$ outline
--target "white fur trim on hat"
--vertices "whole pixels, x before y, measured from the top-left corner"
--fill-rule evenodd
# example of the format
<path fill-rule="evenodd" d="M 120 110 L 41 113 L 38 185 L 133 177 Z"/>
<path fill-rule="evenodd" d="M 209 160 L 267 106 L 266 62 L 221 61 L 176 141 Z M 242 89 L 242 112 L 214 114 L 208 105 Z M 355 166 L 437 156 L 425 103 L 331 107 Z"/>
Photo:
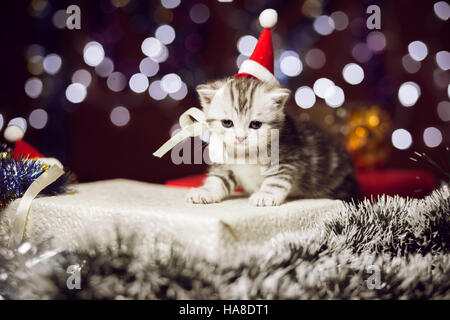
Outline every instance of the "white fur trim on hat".
<path fill-rule="evenodd" d="M 64 167 L 58 159 L 50 157 L 45 157 L 37 159 L 48 166 L 51 166 L 55 165 L 61 168 L 62 169 L 64 169 Z"/>
<path fill-rule="evenodd" d="M 273 74 L 267 69 L 256 61 L 248 59 L 243 62 L 237 74 L 242 73 L 247 73 L 252 75 L 260 80 L 274 83 L 279 84 L 279 83 Z"/>

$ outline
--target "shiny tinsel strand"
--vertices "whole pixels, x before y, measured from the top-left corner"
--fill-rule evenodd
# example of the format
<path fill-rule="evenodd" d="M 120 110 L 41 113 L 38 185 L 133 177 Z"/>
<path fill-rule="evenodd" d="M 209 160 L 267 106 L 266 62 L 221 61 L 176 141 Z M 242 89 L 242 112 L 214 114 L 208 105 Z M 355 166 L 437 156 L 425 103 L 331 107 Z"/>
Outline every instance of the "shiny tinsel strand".
<path fill-rule="evenodd" d="M 0 147 L 0 208 L 7 206 L 11 202 L 18 198 L 22 197 L 25 192 L 28 188 L 41 174 L 47 170 L 47 166 L 42 163 L 39 159 L 33 159 L 25 158 L 14 159 L 13 155 L 7 148 L 5 144 Z M 67 186 L 75 180 L 73 176 L 70 172 L 67 172 L 56 181 L 42 191 L 42 194 L 49 195 L 54 195 L 67 192 Z"/>

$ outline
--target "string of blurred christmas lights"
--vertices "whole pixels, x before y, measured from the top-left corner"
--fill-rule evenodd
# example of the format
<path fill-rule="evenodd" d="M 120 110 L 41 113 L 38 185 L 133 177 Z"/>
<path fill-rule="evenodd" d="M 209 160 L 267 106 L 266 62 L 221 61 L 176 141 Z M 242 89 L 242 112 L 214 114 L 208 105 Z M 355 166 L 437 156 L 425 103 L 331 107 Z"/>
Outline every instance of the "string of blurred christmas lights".
<path fill-rule="evenodd" d="M 83 50 L 83 61 L 90 67 L 94 68 L 95 75 L 106 80 L 107 87 L 114 92 L 124 91 L 127 86 L 135 93 L 148 92 L 152 99 L 160 101 L 168 97 L 178 101 L 183 99 L 188 94 L 188 85 L 178 73 L 168 72 L 159 79 L 148 80 L 160 73 L 160 65 L 169 59 L 169 47 L 177 36 L 175 29 L 168 23 L 161 23 L 154 31 L 154 36 L 145 38 L 141 45 L 141 51 L 145 56 L 139 63 L 139 72 L 132 74 L 128 79 L 121 71 L 115 71 L 115 62 L 106 55 L 102 44 L 97 41 L 87 42 Z M 373 72 L 367 72 L 371 61 L 388 48 L 387 36 L 389 31 L 370 31 L 355 43 L 349 53 L 355 61 L 346 63 L 342 69 L 343 80 L 352 85 L 357 85 L 363 82 L 367 74 L 371 76 Z M 45 54 L 46 50 L 42 45 L 32 44 L 26 50 L 27 68 L 32 76 L 26 82 L 24 88 L 28 97 L 35 100 L 46 93 L 51 84 L 51 77 L 39 77 L 45 73 L 49 76 L 55 75 L 62 69 L 62 57 L 55 53 Z M 283 48 L 279 34 L 273 33 L 274 41 L 282 48 L 275 62 L 275 73 L 282 81 L 296 78 L 307 68 L 319 70 L 325 66 L 327 59 L 326 52 L 307 42 L 300 55 L 296 50 Z M 337 11 L 326 16 L 323 1 L 307 0 L 302 4 L 301 11 L 310 21 L 310 25 L 317 37 L 330 37 L 336 31 L 350 32 L 356 36 L 366 21 L 360 17 L 350 19 L 344 11 Z M 311 109 L 321 99 L 330 107 L 336 110 L 346 102 L 344 89 L 328 78 L 319 78 L 310 86 L 301 85 L 295 90 L 294 98 L 297 105 L 303 109 Z M 82 103 L 86 98 L 94 74 L 83 68 L 72 73 L 71 82 L 66 88 L 65 95 L 68 101 L 75 104 Z M 400 62 L 407 74 L 417 73 L 422 68 L 422 63 L 430 54 L 427 44 L 419 40 L 410 42 Z M 64 29 L 67 16 L 64 10 L 57 10 L 52 13 L 52 8 L 47 0 L 31 0 L 29 12 L 31 16 L 44 19 L 50 17 L 55 28 Z M 432 77 L 435 84 L 439 89 L 447 89 L 447 95 L 450 99 L 450 88 L 448 71 L 450 67 L 450 52 L 441 49 L 433 56 L 436 64 Z M 401 106 L 408 108 L 416 105 L 422 94 L 420 86 L 415 81 L 407 81 L 399 85 L 396 97 Z M 238 56 L 235 61 L 238 66 L 248 58 L 256 43 L 256 38 L 251 34 L 244 34 L 237 41 Z M 391 134 L 391 143 L 396 149 L 407 150 L 413 143 L 412 134 L 405 128 L 396 128 Z M 202 24 L 209 20 L 210 14 L 208 6 L 197 2 L 189 7 L 189 17 L 194 24 Z M 48 121 L 48 112 L 43 108 L 35 108 L 28 116 L 29 125 L 36 129 L 43 129 Z M 426 127 L 423 132 L 423 140 L 426 146 L 432 148 L 439 146 L 442 142 L 442 133 L 437 127 Z M 130 121 L 130 113 L 125 106 L 115 106 L 110 112 L 110 120 L 117 126 L 124 126 Z M 434 15 L 443 22 L 449 21 L 450 7 L 445 1 L 439 1 L 433 4 Z M 156 16 L 169 12 L 180 6 L 181 0 L 161 0 L 154 11 Z M 237 14 L 248 18 L 240 21 L 239 31 L 248 30 L 249 24 L 254 27 L 253 19 L 247 19 L 254 13 L 246 6 L 247 12 L 236 9 L 232 14 L 234 26 Z M 439 101 L 436 110 L 438 117 L 444 122 L 450 121 L 450 101 Z M 125 0 L 113 0 L 109 3 L 115 8 L 124 8 L 136 6 L 135 1 Z M 199 41 L 197 33 L 193 33 L 186 36 L 184 44 L 188 47 L 189 39 L 193 44 Z M 5 121 L 0 113 L 0 129 Z M 293 38 L 302 36 L 293 34 Z"/>
<path fill-rule="evenodd" d="M 310 109 L 316 104 L 316 97 L 324 99 L 326 104 L 334 109 L 343 105 L 345 101 L 345 95 L 342 89 L 331 80 L 327 78 L 320 78 L 314 82 L 313 88 L 303 85 L 297 89 L 294 96 L 296 104 L 303 109 Z M 334 12 L 330 16 L 322 15 L 322 9 L 321 2 L 305 1 L 303 8 L 303 14 L 313 19 L 312 25 L 315 32 L 321 36 L 330 36 L 334 30 L 344 31 L 350 22 L 345 13 L 340 11 Z M 359 63 L 366 64 L 386 49 L 387 43 L 385 35 L 380 31 L 371 31 L 365 37 L 365 41 L 356 43 L 351 52 L 354 59 Z M 406 72 L 415 73 L 420 69 L 421 61 L 427 57 L 428 49 L 425 43 L 421 41 L 413 41 L 408 46 L 408 53 L 402 59 L 402 64 Z M 400 84 L 397 97 L 401 105 L 405 107 L 410 107 L 416 104 L 421 94 L 421 90 L 418 84 L 411 81 Z M 442 72 L 449 70 L 450 58 L 448 51 L 438 51 L 435 57 L 438 68 L 432 73 L 437 87 L 449 87 L 448 79 L 440 80 L 439 76 L 446 78 Z M 280 63 L 280 68 L 284 76 L 298 76 L 302 70 L 302 64 L 296 52 L 289 52 Z M 364 81 L 364 69 L 356 63 L 347 63 L 341 73 L 345 81 L 352 85 L 356 85 Z M 393 131 L 391 140 L 394 147 L 401 150 L 407 150 L 412 144 L 412 135 L 405 129 L 400 128 Z M 424 130 L 423 139 L 426 146 L 432 148 L 439 146 L 443 139 L 441 131 L 435 127 L 429 127 Z M 447 21 L 450 10 L 446 2 L 441 1 L 434 4 L 433 8 L 436 15 L 439 19 Z M 443 100 L 438 104 L 437 111 L 439 118 L 445 122 L 450 118 L 449 102 Z M 364 19 L 356 18 L 350 24 L 350 28 L 354 36 L 358 34 L 359 29 L 367 30 Z M 326 60 L 326 55 L 318 48 L 315 52 L 319 59 L 318 68 L 322 67 Z M 309 53 L 317 48 L 312 48 L 304 58 L 308 66 L 312 67 L 311 63 L 315 58 Z M 366 141 L 366 135 L 360 134 L 360 142 L 355 144 L 354 138 L 348 138 L 354 142 L 349 145 L 362 145 L 361 141 Z M 366 127 L 356 127 L 357 132 L 367 132 Z M 238 58 L 238 63 L 243 63 L 243 50 L 240 50 L 241 54 Z M 373 69 L 380 68 L 376 63 Z M 371 83 L 374 88 L 379 84 Z M 255 40 L 247 38 L 249 43 Z"/>
<path fill-rule="evenodd" d="M 95 68 L 95 75 L 106 79 L 107 87 L 114 92 L 123 91 L 128 84 L 129 88 L 136 93 L 148 92 L 150 97 L 157 101 L 169 97 L 176 101 L 184 99 L 188 92 L 188 86 L 177 73 L 166 73 L 161 79 L 150 82 L 148 78 L 155 76 L 160 71 L 160 64 L 168 60 L 169 52 L 167 46 L 173 42 L 176 36 L 175 29 L 167 24 L 161 24 L 156 29 L 153 37 L 146 37 L 141 44 L 141 50 L 146 57 L 139 62 L 139 72 L 132 75 L 129 79 L 120 71 L 114 71 L 115 64 L 111 58 L 106 56 L 103 46 L 99 41 L 90 41 L 83 47 L 83 59 L 87 66 Z M 56 54 L 51 54 L 43 58 L 44 46 L 36 45 L 29 45 L 27 58 L 30 73 L 37 76 L 42 74 L 42 65 L 46 72 L 53 75 L 59 71 L 62 61 L 61 57 Z M 71 79 L 72 83 L 68 85 L 65 91 L 66 100 L 74 104 L 79 104 L 86 99 L 89 86 L 93 80 L 91 72 L 85 69 L 79 69 L 74 72 Z M 191 6 L 189 13 L 191 20 L 196 24 L 204 24 L 209 18 L 209 8 L 202 3 Z M 42 80 L 37 77 L 32 77 L 25 83 L 25 92 L 31 99 L 36 99 L 42 94 L 44 87 Z M 33 0 L 30 4 L 30 13 L 33 17 L 42 18 L 49 16 L 49 2 L 42 0 Z M 127 109 L 121 106 L 121 108 L 114 108 L 111 112 L 111 121 L 118 126 L 126 125 L 123 120 L 129 116 L 129 112 L 122 112 Z M 64 29 L 67 16 L 66 10 L 60 9 L 53 14 L 52 21 L 55 27 L 59 29 Z M 173 10 L 178 7 L 181 2 L 176 0 L 161 0 L 161 8 Z M 111 5 L 117 8 L 123 8 L 130 4 L 130 1 L 111 1 Z M 34 117 L 43 115 L 40 110 L 32 115 Z M 35 128 L 43 128 L 46 124 L 39 124 Z M 185 41 L 188 46 L 189 41 Z M 155 12 L 159 11 L 158 7 Z"/>

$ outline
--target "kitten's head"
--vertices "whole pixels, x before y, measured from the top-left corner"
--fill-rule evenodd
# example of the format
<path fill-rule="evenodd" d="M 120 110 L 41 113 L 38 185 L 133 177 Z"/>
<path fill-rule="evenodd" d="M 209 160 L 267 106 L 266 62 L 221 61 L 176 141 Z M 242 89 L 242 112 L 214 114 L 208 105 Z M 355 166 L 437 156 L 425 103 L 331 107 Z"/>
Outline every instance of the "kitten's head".
<path fill-rule="evenodd" d="M 268 136 L 271 129 L 281 129 L 285 118 L 284 106 L 290 94 L 290 90 L 283 88 L 279 86 L 255 79 L 239 78 L 227 78 L 222 80 L 200 85 L 196 88 L 209 125 L 213 131 L 223 138 L 225 144 L 240 147 L 253 143 L 256 136 Z"/>

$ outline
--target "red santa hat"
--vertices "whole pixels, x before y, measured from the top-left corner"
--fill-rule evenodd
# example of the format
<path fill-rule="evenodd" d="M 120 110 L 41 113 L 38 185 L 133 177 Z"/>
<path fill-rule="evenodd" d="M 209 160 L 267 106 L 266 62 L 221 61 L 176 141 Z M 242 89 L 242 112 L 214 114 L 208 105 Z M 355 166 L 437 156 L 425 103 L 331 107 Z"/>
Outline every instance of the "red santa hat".
<path fill-rule="evenodd" d="M 32 146 L 23 140 L 27 127 L 27 123 L 25 119 L 19 117 L 13 119 L 9 121 L 8 125 L 4 132 L 4 138 L 11 143 L 15 143 L 14 152 L 14 158 L 19 159 L 21 155 L 24 158 L 38 158 L 44 163 L 48 165 L 57 165 L 63 167 L 61 163 L 57 159 L 53 158 L 48 158 L 43 155 L 36 149 Z"/>
<path fill-rule="evenodd" d="M 270 29 L 276 25 L 277 21 L 277 12 L 273 9 L 266 9 L 260 14 L 259 19 L 260 25 L 264 28 L 260 36 L 256 46 L 250 58 L 242 63 L 238 72 L 234 77 L 237 78 L 244 78 L 249 77 L 258 79 L 263 81 L 276 83 L 279 84 L 273 73 L 274 71 L 274 62 L 272 40 Z"/>

